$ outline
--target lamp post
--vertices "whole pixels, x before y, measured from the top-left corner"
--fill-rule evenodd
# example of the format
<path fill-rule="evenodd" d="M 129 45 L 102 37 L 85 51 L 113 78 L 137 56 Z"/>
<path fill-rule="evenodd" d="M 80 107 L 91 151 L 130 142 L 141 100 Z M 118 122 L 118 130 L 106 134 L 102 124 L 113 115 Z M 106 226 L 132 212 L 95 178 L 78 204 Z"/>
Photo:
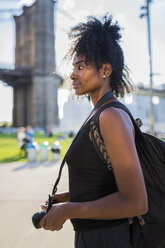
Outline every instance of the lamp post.
<path fill-rule="evenodd" d="M 149 93 L 150 99 L 150 130 L 151 134 L 154 134 L 154 124 L 155 120 L 154 115 L 154 105 L 152 100 L 153 94 L 153 79 L 152 62 L 152 57 L 151 40 L 151 35 L 150 18 L 150 5 L 152 2 L 152 0 L 146 0 L 146 5 L 141 7 L 141 9 L 145 11 L 145 12 L 140 15 L 140 18 L 146 17 L 147 19 L 147 25 L 148 43 L 148 47 L 149 59 L 150 75 L 149 73 L 150 81 Z"/>

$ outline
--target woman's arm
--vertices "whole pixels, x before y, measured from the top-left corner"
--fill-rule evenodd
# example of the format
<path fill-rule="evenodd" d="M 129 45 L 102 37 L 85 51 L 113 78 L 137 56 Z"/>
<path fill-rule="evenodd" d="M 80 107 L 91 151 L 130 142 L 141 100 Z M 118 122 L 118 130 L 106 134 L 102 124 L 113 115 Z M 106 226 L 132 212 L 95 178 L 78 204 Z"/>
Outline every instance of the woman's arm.
<path fill-rule="evenodd" d="M 56 205 L 52 211 L 51 217 L 59 220 L 57 229 L 55 221 L 52 220 L 53 230 L 58 230 L 59 226 L 63 224 L 65 220 L 73 218 L 92 219 L 114 219 L 131 217 L 143 214 L 147 212 L 147 197 L 145 185 L 142 172 L 135 145 L 134 138 L 134 131 L 132 123 L 128 115 L 124 111 L 119 109 L 109 108 L 102 112 L 100 116 L 100 128 L 102 136 L 103 137 L 106 149 L 111 161 L 118 189 L 118 192 L 106 196 L 94 201 L 75 203 L 70 202 Z M 61 222 L 59 219 L 61 215 Z"/>

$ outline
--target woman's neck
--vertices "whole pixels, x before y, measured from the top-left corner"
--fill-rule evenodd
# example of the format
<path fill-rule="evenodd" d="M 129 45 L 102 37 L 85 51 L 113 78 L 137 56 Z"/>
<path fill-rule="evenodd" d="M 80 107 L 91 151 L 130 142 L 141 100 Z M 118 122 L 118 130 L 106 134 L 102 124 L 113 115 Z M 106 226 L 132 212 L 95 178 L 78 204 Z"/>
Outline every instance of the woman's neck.
<path fill-rule="evenodd" d="M 91 98 L 93 106 L 95 106 L 100 99 L 108 92 L 112 90 L 110 88 L 105 90 L 104 90 L 97 92 L 99 91 L 93 92 L 89 94 Z"/>

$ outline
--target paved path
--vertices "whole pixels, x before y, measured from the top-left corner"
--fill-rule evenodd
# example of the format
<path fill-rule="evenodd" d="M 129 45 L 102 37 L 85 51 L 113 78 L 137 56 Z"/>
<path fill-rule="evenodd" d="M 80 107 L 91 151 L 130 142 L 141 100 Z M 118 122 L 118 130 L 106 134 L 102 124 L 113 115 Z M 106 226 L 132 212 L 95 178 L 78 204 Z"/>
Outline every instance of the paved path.
<path fill-rule="evenodd" d="M 37 230 L 33 226 L 31 220 L 32 214 L 41 210 L 40 205 L 46 200 L 48 195 L 52 190 L 52 186 L 57 176 L 59 168 L 59 163 L 45 162 L 39 163 L 13 162 L 15 163 L 4 164 L 0 164 L 0 248 L 5 248 L 70 248 L 74 247 L 74 232 L 69 220 L 66 222 L 63 228 L 58 232 L 46 231 L 42 229 Z M 62 191 L 66 191 L 68 187 L 67 166 L 64 166 L 63 176 L 58 189 L 58 192 Z"/>

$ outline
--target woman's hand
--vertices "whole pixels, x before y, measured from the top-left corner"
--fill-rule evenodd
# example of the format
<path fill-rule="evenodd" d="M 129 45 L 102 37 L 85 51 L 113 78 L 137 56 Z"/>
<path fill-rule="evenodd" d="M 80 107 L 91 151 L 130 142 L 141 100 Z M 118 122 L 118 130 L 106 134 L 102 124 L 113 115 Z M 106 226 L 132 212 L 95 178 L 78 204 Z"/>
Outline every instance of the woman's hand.
<path fill-rule="evenodd" d="M 63 226 L 63 225 L 68 218 L 67 217 L 67 203 L 58 203 L 53 205 L 49 211 L 40 222 L 40 226 L 46 230 L 48 230 L 55 231 L 53 230 L 59 231 Z M 42 205 L 42 209 L 45 210 L 47 210 L 47 205 Z"/>
<path fill-rule="evenodd" d="M 58 203 L 67 202 L 69 201 L 69 193 L 68 192 L 64 192 L 62 193 L 58 193 L 52 196 L 52 200 L 54 200 L 58 202 Z"/>
<path fill-rule="evenodd" d="M 67 192 L 61 192 L 63 193 L 58 193 L 52 196 L 52 200 L 58 202 L 56 203 L 68 202 L 69 200 L 69 193 Z M 46 200 L 45 203 L 48 204 L 48 200 Z M 42 209 L 42 206 L 46 206 L 44 205 L 41 206 Z"/>

